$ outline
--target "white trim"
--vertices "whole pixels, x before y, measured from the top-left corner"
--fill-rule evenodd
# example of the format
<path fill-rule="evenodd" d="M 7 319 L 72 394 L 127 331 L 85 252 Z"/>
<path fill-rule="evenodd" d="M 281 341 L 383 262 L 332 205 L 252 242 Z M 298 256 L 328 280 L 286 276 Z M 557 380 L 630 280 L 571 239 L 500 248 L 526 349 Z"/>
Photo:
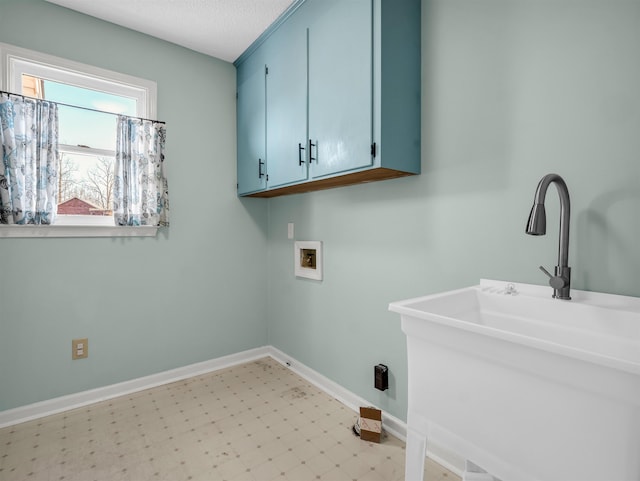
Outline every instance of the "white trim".
<path fill-rule="evenodd" d="M 312 384 L 344 404 L 351 409 L 358 412 L 360 406 L 373 406 L 370 402 L 331 380 L 314 370 L 299 362 L 273 346 L 269 346 L 269 355 L 275 360 L 288 367 L 294 372 Z M 457 475 L 462 476 L 464 469 L 464 459 L 431 441 L 427 445 L 427 456 L 442 466 L 448 469 Z M 406 423 L 383 410 L 382 419 L 383 428 L 389 433 L 406 442 L 407 427 Z"/>
<path fill-rule="evenodd" d="M 294 359 L 271 345 L 270 350 L 270 356 L 280 363 L 288 367 L 294 372 L 312 384 L 333 397 L 351 409 L 358 412 L 360 406 L 372 406 L 370 402 L 350 391 L 319 373 Z M 383 419 L 383 425 L 385 430 L 404 441 L 406 438 L 406 424 L 397 418 L 385 412 Z"/>
<path fill-rule="evenodd" d="M 0 428 L 6 427 L 39 418 L 125 395 L 174 382 L 262 358 L 269 355 L 269 347 L 262 347 L 222 357 L 127 381 L 82 392 L 72 394 L 0 412 Z"/>
<path fill-rule="evenodd" d="M 345 388 L 272 346 L 261 347 L 151 375 L 116 384 L 56 398 L 0 412 L 0 428 L 13 425 L 125 395 L 256 360 L 269 356 L 315 386 L 356 412 L 363 406 L 371 406 L 370 402 Z M 464 474 L 464 460 L 455 454 L 442 448 L 431 440 L 427 445 L 427 456 L 459 476 Z M 406 442 L 407 425 L 403 421 L 383 411 L 383 429 Z"/>
<path fill-rule="evenodd" d="M 61 153 L 65 153 L 79 155 L 111 157 L 117 156 L 115 150 L 102 149 L 89 147 L 82 147 L 66 144 L 58 144 L 58 151 Z"/>
<path fill-rule="evenodd" d="M 112 226 L 90 225 L 0 225 L 0 238 L 65 238 L 72 237 L 76 238 L 81 237 L 153 237 L 157 235 L 158 226 Z"/>
<path fill-rule="evenodd" d="M 0 88 L 17 93 L 22 93 L 15 89 L 21 90 L 21 79 L 17 77 L 18 70 L 21 74 L 26 67 L 31 75 L 76 86 L 109 92 L 138 100 L 137 104 L 138 116 L 148 118 L 156 118 L 157 83 L 153 81 L 132 76 L 82 63 L 0 42 Z M 16 67 L 12 76 L 12 67 Z"/>

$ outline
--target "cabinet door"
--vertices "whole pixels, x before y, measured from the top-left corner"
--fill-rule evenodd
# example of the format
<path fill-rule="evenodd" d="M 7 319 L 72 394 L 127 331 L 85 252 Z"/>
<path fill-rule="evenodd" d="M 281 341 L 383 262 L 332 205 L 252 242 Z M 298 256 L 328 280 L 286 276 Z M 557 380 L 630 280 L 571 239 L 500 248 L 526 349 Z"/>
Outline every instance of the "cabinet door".
<path fill-rule="evenodd" d="M 265 45 L 267 49 L 267 139 L 268 187 L 271 188 L 306 180 L 308 169 L 306 161 L 307 117 L 307 29 L 301 14 L 304 6 L 297 11 L 270 37 Z"/>
<path fill-rule="evenodd" d="M 372 165 L 371 145 L 372 141 L 372 0 L 310 0 L 315 4 L 309 28 L 309 138 L 312 143 L 310 171 L 313 178 L 317 178 Z"/>
<path fill-rule="evenodd" d="M 257 50 L 239 66 L 237 72 L 237 172 L 238 194 L 245 194 L 266 189 L 265 143 L 266 139 L 265 122 L 265 67 L 264 58 Z"/>

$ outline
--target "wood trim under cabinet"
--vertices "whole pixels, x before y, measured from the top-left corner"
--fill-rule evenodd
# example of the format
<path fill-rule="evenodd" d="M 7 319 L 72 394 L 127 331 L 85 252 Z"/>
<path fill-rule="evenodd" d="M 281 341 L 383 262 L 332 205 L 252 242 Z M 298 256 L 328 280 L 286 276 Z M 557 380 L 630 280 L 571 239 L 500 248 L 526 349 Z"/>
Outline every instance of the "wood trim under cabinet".
<path fill-rule="evenodd" d="M 268 198 L 279 196 L 303 193 L 345 186 L 384 180 L 416 175 L 412 173 L 385 168 L 376 168 L 368 170 L 312 181 L 302 183 L 283 187 L 275 189 L 262 191 L 247 195 L 247 197 Z"/>

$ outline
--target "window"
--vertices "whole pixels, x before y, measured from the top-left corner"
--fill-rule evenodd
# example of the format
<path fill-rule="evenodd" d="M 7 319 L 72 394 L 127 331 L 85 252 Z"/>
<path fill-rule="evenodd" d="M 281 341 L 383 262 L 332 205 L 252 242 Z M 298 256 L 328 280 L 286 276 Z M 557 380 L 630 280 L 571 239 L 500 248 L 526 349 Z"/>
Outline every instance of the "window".
<path fill-rule="evenodd" d="M 0 57 L 2 72 L 0 83 L 2 90 L 53 101 L 59 103 L 59 158 L 58 213 L 54 226 L 37 226 L 27 230 L 41 229 L 37 235 L 51 235 L 51 229 L 60 226 L 75 226 L 80 228 L 81 235 L 113 235 L 113 229 L 89 231 L 83 228 L 94 226 L 113 226 L 112 209 L 113 167 L 115 155 L 116 131 L 116 113 L 146 118 L 155 118 L 156 90 L 155 82 L 137 78 L 0 43 Z M 66 235 L 74 235 L 72 230 L 65 229 Z"/>

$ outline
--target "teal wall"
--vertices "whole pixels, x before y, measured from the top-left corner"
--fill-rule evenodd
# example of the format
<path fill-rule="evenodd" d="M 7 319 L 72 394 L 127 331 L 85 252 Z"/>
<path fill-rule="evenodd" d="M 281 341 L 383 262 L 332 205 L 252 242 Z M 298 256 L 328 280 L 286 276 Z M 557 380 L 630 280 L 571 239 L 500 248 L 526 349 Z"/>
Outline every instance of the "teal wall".
<path fill-rule="evenodd" d="M 0 410 L 101 386 L 265 345 L 267 341 L 265 306 L 266 203 L 259 200 L 238 200 L 235 193 L 235 69 L 231 64 L 38 0 L 0 0 L 0 41 L 158 82 L 158 117 L 168 123 L 166 151 L 171 203 L 171 227 L 154 238 L 24 239 L 0 239 Z M 71 362 L 71 338 L 89 337 L 89 359 Z"/>
<path fill-rule="evenodd" d="M 566 179 L 573 201 L 570 260 L 576 288 L 640 296 L 640 55 L 640 2 L 633 0 L 423 0 L 422 85 L 422 176 L 273 199 L 238 199 L 235 195 L 235 76 L 233 65 L 36 0 L 0 0 L 0 41 L 154 80 L 158 83 L 158 116 L 168 123 L 167 155 L 172 206 L 172 228 L 153 239 L 0 239 L 0 410 L 149 374 L 269 343 L 402 419 L 406 414 L 406 350 L 398 316 L 386 310 L 390 301 L 476 284 L 481 277 L 544 284 L 538 265 L 552 266 L 556 263 L 558 202 L 552 186 L 548 200 L 549 235 L 534 239 L 523 232 L 537 182 L 545 173 L 556 172 Z M 295 222 L 296 239 L 324 241 L 324 282 L 297 280 L 293 275 L 293 241 L 287 240 L 287 222 Z M 373 389 L 373 366 L 381 361 L 391 368 L 391 389 L 383 394 Z M 86 336 L 90 339 L 90 359 L 70 361 L 70 339 Z M 183 102 L 189 92 L 196 93 L 197 102 Z"/>
<path fill-rule="evenodd" d="M 570 259 L 574 288 L 640 296 L 640 2 L 616 0 L 422 0 L 422 176 L 273 199 L 269 202 L 269 341 L 273 345 L 400 418 L 406 418 L 406 349 L 398 315 L 387 311 L 388 302 L 476 284 L 482 278 L 546 284 L 538 265 L 555 266 L 557 258 L 558 197 L 553 186 L 547 199 L 548 233 L 544 238 L 524 235 L 524 228 L 539 179 L 550 171 L 562 175 L 569 186 L 572 203 Z M 293 242 L 286 238 L 287 222 L 295 222 L 296 239 L 324 241 L 324 282 L 296 280 L 293 275 Z M 373 388 L 373 365 L 387 363 L 391 373 L 391 390 L 383 394 Z"/>

